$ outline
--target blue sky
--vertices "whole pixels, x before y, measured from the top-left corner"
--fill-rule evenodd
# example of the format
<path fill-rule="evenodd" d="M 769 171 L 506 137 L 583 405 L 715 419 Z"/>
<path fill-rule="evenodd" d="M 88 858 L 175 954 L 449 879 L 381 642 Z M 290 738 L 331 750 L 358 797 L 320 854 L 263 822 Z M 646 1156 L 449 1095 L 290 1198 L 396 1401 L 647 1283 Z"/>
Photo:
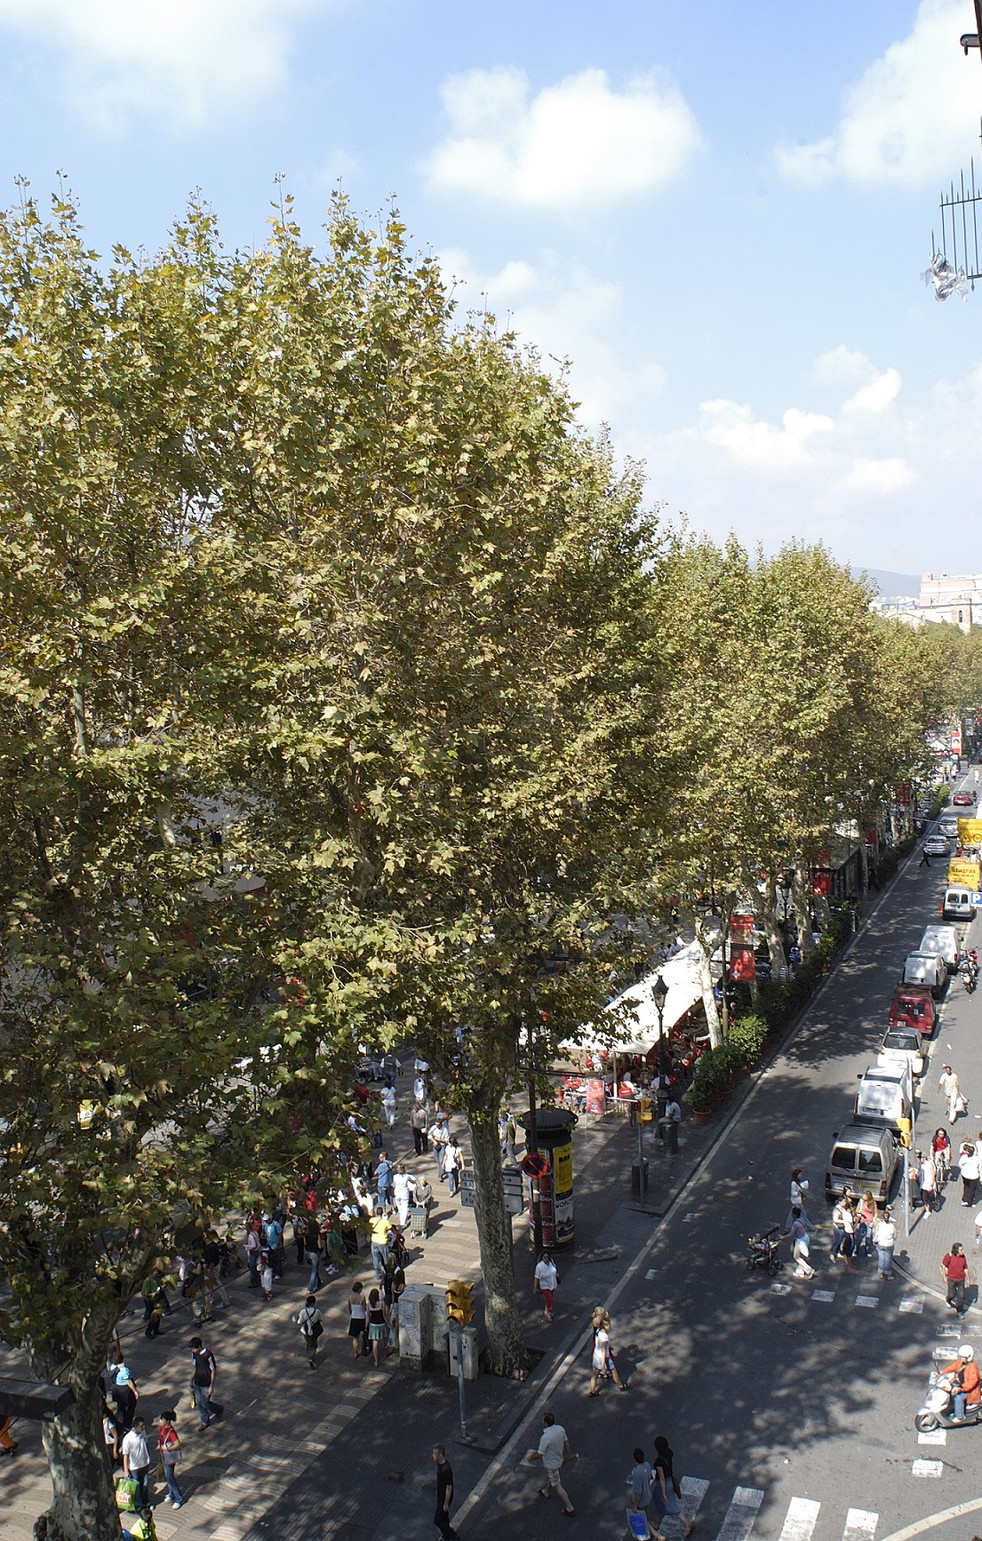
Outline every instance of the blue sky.
<path fill-rule="evenodd" d="M 9 202 L 20 174 L 45 198 L 64 169 L 94 244 L 158 247 L 192 189 L 200 188 L 219 213 L 228 245 L 262 240 L 275 175 L 282 172 L 312 239 L 339 177 L 357 209 L 372 214 L 393 194 L 418 244 L 439 253 L 464 305 L 487 305 L 549 359 L 570 360 L 570 385 L 587 425 L 609 424 L 617 453 L 645 459 L 650 497 L 700 530 L 772 549 L 789 536 L 824 541 L 841 561 L 905 571 L 973 571 L 982 476 L 982 292 L 937 303 L 923 282 L 941 187 L 979 156 L 982 58 L 959 50 L 959 33 L 975 30 L 972 0 L 825 0 L 817 7 L 739 0 L 577 0 L 447 4 L 428 0 L 0 0 L 0 160 Z"/>

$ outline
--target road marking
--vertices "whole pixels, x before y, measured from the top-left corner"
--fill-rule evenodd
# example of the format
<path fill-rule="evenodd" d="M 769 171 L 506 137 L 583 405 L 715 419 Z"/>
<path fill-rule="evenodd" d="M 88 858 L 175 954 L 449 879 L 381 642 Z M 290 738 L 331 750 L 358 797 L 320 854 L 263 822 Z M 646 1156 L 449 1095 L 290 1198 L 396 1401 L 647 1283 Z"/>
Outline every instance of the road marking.
<path fill-rule="evenodd" d="M 655 1279 L 658 1271 L 655 1269 L 649 1269 L 644 1276 L 646 1281 L 651 1281 Z"/>
<path fill-rule="evenodd" d="M 796 1497 L 792 1497 L 780 1536 L 780 1541 L 809 1541 L 815 1528 L 820 1508 L 820 1502 Z"/>
<path fill-rule="evenodd" d="M 923 1300 L 916 1297 L 905 1297 L 899 1302 L 898 1311 L 921 1314 L 923 1310 Z"/>
<path fill-rule="evenodd" d="M 982 1498 L 976 1498 L 934 1513 L 919 1520 L 891 1534 L 883 1541 L 912 1541 L 917 1536 L 934 1529 L 953 1520 L 976 1512 L 982 1508 Z"/>
<path fill-rule="evenodd" d="M 950 1325 L 944 1325 L 937 1328 L 937 1336 L 944 1338 L 955 1338 L 960 1336 L 960 1332 L 958 1327 Z"/>
<path fill-rule="evenodd" d="M 918 1443 L 922 1445 L 928 1445 L 941 1446 L 946 1445 L 947 1430 L 942 1428 L 921 1432 L 918 1436 Z"/>
<path fill-rule="evenodd" d="M 682 1223 L 692 1223 L 696 1218 L 696 1212 L 690 1211 L 683 1215 L 682 1219 Z"/>
<path fill-rule="evenodd" d="M 828 1303 L 834 1301 L 836 1292 L 823 1289 L 817 1289 L 812 1292 L 811 1298 L 816 1301 L 824 1303 Z"/>
<path fill-rule="evenodd" d="M 710 1484 L 709 1480 L 683 1476 L 680 1485 L 682 1489 L 682 1509 L 690 1520 L 694 1518 L 699 1509 Z"/>
<path fill-rule="evenodd" d="M 843 1533 L 843 1541 L 872 1541 L 879 1518 L 878 1513 L 859 1509 L 850 1508 L 847 1512 L 845 1527 Z"/>
<path fill-rule="evenodd" d="M 922 1459 L 913 1461 L 911 1470 L 913 1476 L 925 1478 L 942 1478 L 944 1469 L 944 1462 Z"/>
<path fill-rule="evenodd" d="M 860 1307 L 869 1308 L 875 1308 L 879 1303 L 879 1296 L 857 1295 L 855 1298 L 855 1304 Z"/>
<path fill-rule="evenodd" d="M 772 1293 L 782 1295 L 790 1293 L 791 1287 L 789 1284 L 777 1282 L 776 1281 L 771 1283 L 770 1289 Z M 754 1490 L 745 1490 L 748 1491 L 756 1491 Z"/>
<path fill-rule="evenodd" d="M 764 1495 L 764 1491 L 737 1486 L 715 1541 L 747 1541 L 753 1529 Z"/>

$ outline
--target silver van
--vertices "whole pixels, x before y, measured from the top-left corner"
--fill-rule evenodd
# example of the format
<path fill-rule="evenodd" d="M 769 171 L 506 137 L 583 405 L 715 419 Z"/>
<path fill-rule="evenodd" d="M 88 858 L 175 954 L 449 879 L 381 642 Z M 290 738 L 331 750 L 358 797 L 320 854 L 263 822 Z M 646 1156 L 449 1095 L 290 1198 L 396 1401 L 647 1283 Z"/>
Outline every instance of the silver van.
<path fill-rule="evenodd" d="M 949 973 L 954 974 L 957 970 L 959 958 L 959 941 L 956 926 L 949 924 L 935 923 L 928 925 L 925 929 L 917 949 L 918 954 L 936 953 L 944 957 Z"/>
<path fill-rule="evenodd" d="M 904 1061 L 897 1060 L 892 1063 L 869 1066 L 860 1078 L 853 1110 L 853 1122 L 857 1125 L 885 1126 L 898 1135 L 904 1127 L 910 1130 L 912 1118 L 913 1089 L 911 1067 Z"/>
<path fill-rule="evenodd" d="M 857 1195 L 869 1188 L 881 1209 L 888 1203 L 894 1178 L 900 1159 L 900 1150 L 888 1129 L 851 1124 L 835 1135 L 825 1177 L 826 1196 L 830 1199 L 839 1197 L 848 1189 Z"/>
<path fill-rule="evenodd" d="M 948 973 L 946 962 L 939 954 L 915 952 L 907 955 L 904 961 L 901 983 L 922 985 L 929 988 L 935 999 L 940 999 L 947 983 Z"/>

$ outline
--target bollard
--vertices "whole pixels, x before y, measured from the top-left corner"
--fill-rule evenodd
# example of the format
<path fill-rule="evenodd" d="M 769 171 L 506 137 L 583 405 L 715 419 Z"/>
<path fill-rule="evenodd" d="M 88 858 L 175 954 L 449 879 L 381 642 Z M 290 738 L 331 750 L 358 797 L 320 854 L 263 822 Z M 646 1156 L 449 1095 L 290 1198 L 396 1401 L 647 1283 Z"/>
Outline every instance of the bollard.
<path fill-rule="evenodd" d="M 678 1154 L 678 1124 L 674 1119 L 666 1117 L 659 1120 L 659 1133 L 663 1146 L 664 1154 Z"/>

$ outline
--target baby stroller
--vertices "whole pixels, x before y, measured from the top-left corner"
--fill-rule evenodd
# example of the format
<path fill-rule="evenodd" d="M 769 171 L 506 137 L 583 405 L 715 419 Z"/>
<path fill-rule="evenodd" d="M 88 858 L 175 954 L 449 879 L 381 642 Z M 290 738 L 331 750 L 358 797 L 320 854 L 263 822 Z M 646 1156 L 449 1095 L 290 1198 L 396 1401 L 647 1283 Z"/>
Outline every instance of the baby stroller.
<path fill-rule="evenodd" d="M 772 1277 L 780 1272 L 784 1265 L 778 1256 L 780 1233 L 780 1227 L 776 1225 L 765 1231 L 748 1238 L 747 1268 L 751 1271 L 757 1268 L 764 1268 Z"/>

